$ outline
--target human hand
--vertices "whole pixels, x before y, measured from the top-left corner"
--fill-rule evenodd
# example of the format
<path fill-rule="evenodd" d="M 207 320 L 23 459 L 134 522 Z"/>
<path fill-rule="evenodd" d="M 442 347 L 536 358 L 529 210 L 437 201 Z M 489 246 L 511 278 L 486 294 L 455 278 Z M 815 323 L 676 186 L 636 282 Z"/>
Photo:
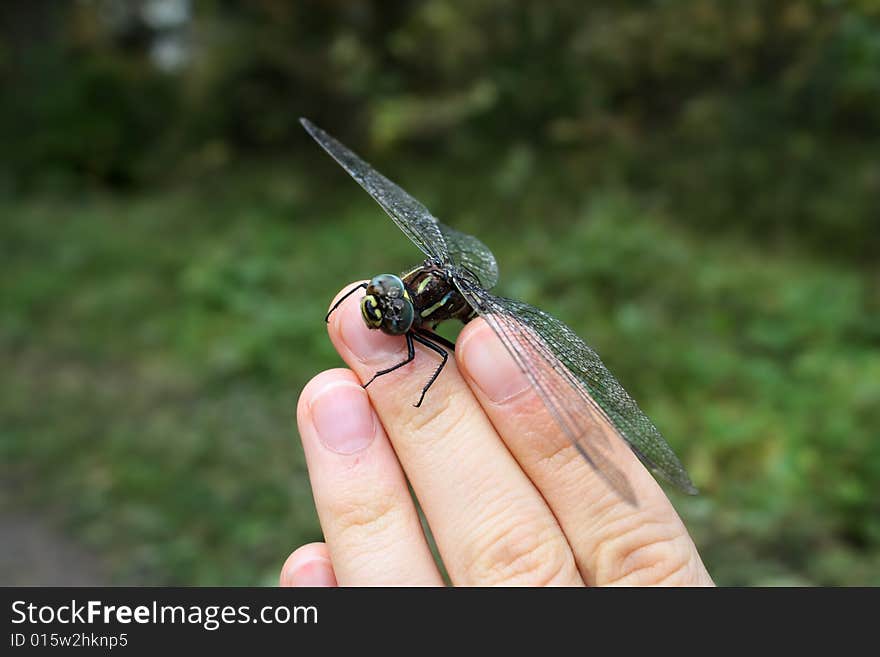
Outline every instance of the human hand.
<path fill-rule="evenodd" d="M 366 328 L 354 294 L 330 316 L 328 331 L 334 346 L 351 369 L 334 369 L 319 374 L 303 389 L 296 414 L 319 518 L 326 541 L 302 546 L 290 555 L 280 573 L 282 586 L 444 585 L 443 577 L 433 558 L 407 483 L 416 494 L 453 585 L 713 585 L 689 534 L 662 489 L 622 441 L 614 447 L 613 459 L 632 485 L 639 503 L 631 506 L 612 490 L 573 447 L 488 325 L 478 319 L 467 324 L 457 340 L 455 353 L 418 408 L 413 407 L 422 387 L 440 363 L 435 353 L 417 348 L 415 362 L 376 380 L 365 391 L 361 386 L 378 370 L 400 362 L 406 355 L 405 340 Z"/>

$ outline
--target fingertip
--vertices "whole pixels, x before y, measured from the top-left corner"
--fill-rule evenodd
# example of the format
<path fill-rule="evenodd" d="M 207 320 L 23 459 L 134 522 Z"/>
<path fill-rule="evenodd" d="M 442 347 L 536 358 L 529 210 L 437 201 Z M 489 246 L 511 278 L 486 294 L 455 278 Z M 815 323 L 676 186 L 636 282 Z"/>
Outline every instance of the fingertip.
<path fill-rule="evenodd" d="M 480 318 L 467 325 L 460 335 L 457 343 L 456 358 L 465 377 L 476 386 L 489 401 L 496 403 L 504 403 L 519 396 L 531 387 L 528 378 L 484 319 Z"/>
<path fill-rule="evenodd" d="M 293 552 L 287 559 L 282 568 L 279 579 L 279 586 L 284 587 L 334 587 L 338 586 L 329 551 L 325 543 L 316 542 L 302 546 Z"/>
<path fill-rule="evenodd" d="M 328 314 L 332 315 L 332 310 L 335 305 L 338 304 L 343 297 L 348 294 L 352 296 L 356 296 L 355 290 L 361 287 L 370 281 L 365 280 L 355 281 L 341 288 L 337 294 L 336 294 L 328 307 Z"/>
<path fill-rule="evenodd" d="M 346 299 L 331 313 L 328 323 L 328 332 L 331 340 L 342 358 L 350 364 L 354 362 L 366 364 L 385 360 L 398 354 L 404 350 L 405 342 L 402 337 L 388 335 L 379 330 L 371 329 L 365 323 L 360 308 L 361 295 L 354 293 Z M 342 296 L 354 288 L 350 286 L 343 289 L 333 302 L 334 306 Z"/>
<path fill-rule="evenodd" d="M 360 386 L 359 380 L 356 374 L 347 368 L 333 368 L 322 372 L 313 377 L 304 387 L 299 396 L 297 406 L 297 420 L 301 423 L 309 414 L 312 401 L 323 391 L 328 387 L 349 383 Z"/>
<path fill-rule="evenodd" d="M 358 292 L 368 281 L 355 281 L 339 290 L 332 300 L 328 309 L 325 319 L 331 339 L 335 344 L 335 338 L 339 336 L 343 324 L 350 322 L 351 308 L 358 305 L 360 297 Z"/>
<path fill-rule="evenodd" d="M 304 389 L 298 404 L 297 417 L 299 432 L 306 454 L 314 453 L 313 448 L 319 445 L 340 455 L 351 455 L 370 446 L 377 434 L 378 421 L 367 394 L 352 371 L 343 369 L 325 371 L 311 380 Z"/>

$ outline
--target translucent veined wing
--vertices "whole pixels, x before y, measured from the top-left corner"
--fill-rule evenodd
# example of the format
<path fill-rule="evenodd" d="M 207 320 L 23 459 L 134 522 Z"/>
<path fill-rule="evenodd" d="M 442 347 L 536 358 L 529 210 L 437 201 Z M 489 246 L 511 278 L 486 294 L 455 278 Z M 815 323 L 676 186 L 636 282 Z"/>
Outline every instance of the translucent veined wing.
<path fill-rule="evenodd" d="M 690 494 L 698 493 L 686 471 L 658 430 L 602 362 L 596 352 L 563 323 L 547 313 L 528 304 L 492 295 L 464 277 L 459 277 L 455 283 L 466 299 L 493 329 L 520 368 L 526 375 L 564 432 L 585 458 L 625 499 L 634 502 L 635 496 L 626 478 L 609 457 L 608 428 L 617 433 L 648 468 Z"/>
<path fill-rule="evenodd" d="M 393 182 L 378 172 L 370 165 L 330 135 L 302 117 L 301 123 L 310 135 L 353 177 L 387 213 L 410 240 L 428 256 L 439 263 L 458 265 L 471 271 L 485 288 L 492 288 L 497 281 L 498 273 L 496 261 L 490 250 L 477 238 L 455 230 L 442 223 L 422 204 Z"/>
<path fill-rule="evenodd" d="M 481 288 L 490 289 L 495 286 L 498 280 L 498 267 L 494 255 L 479 239 L 473 236 L 456 230 L 440 222 L 439 226 L 446 240 L 451 261 L 455 264 L 466 269 L 478 278 Z"/>
<path fill-rule="evenodd" d="M 357 155 L 334 138 L 303 117 L 300 122 L 311 136 L 336 160 L 355 181 L 359 183 L 396 223 L 412 242 L 428 256 L 439 261 L 446 261 L 448 250 L 437 220 L 427 208 L 397 185 L 379 173 Z"/>

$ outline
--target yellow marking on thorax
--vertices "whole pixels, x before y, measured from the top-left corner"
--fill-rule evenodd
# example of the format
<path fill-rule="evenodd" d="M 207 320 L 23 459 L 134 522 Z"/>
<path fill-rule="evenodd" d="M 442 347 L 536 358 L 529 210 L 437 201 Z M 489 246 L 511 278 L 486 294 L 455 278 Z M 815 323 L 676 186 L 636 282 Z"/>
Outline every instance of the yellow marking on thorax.
<path fill-rule="evenodd" d="M 431 282 L 433 280 L 433 276 L 429 275 L 420 282 L 417 287 L 417 294 L 423 293 L 424 291 Z"/>
<path fill-rule="evenodd" d="M 449 301 L 451 293 L 447 293 L 442 299 L 431 306 L 421 311 L 420 315 L 424 318 L 428 317 L 434 312 L 444 305 Z"/>

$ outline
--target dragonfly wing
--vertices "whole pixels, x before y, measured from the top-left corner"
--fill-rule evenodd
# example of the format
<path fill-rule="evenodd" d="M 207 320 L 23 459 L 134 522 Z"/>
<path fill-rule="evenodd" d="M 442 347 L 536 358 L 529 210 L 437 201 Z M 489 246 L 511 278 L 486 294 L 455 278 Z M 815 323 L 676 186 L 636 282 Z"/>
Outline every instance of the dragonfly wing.
<path fill-rule="evenodd" d="M 327 133 L 304 118 L 300 118 L 300 122 L 306 130 L 325 151 L 333 157 L 353 179 L 361 185 L 367 192 L 385 211 L 414 244 L 428 256 L 442 262 L 448 261 L 448 249 L 438 221 L 426 207 L 393 182 L 378 172 L 356 154 Z"/>
<path fill-rule="evenodd" d="M 697 491 L 684 468 L 659 431 L 605 366 L 595 352 L 565 324 L 547 313 L 526 303 L 495 296 L 466 280 L 456 280 L 457 285 L 466 299 L 493 329 L 533 386 L 565 433 L 584 456 L 624 498 L 632 502 L 635 498 L 631 487 L 623 474 L 610 459 L 608 435 L 619 435 L 646 466 L 687 493 L 694 495 Z"/>
<path fill-rule="evenodd" d="M 491 251 L 477 238 L 448 227 L 431 214 L 427 208 L 400 187 L 378 172 L 356 154 L 320 128 L 303 118 L 301 122 L 305 129 L 370 195 L 386 212 L 400 228 L 426 255 L 440 263 L 456 265 L 465 268 L 478 278 L 482 286 L 488 289 L 494 286 L 498 278 L 497 264 Z"/>
<path fill-rule="evenodd" d="M 478 278 L 481 287 L 488 289 L 494 287 L 498 279 L 498 267 L 494 256 L 487 246 L 476 237 L 456 230 L 440 222 L 439 226 L 447 244 L 451 261 L 455 264 L 468 270 Z"/>

